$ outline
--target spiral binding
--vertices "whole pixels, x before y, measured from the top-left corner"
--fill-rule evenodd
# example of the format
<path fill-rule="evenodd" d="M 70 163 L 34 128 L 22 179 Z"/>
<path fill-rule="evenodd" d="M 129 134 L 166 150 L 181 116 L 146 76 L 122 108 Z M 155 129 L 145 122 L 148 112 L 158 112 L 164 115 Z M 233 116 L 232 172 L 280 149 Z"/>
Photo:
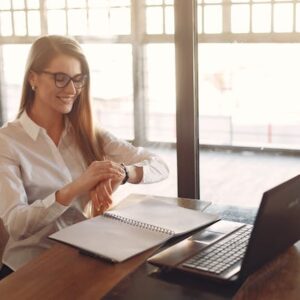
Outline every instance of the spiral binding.
<path fill-rule="evenodd" d="M 104 214 L 104 216 L 110 218 L 115 219 L 123 223 L 124 223 L 137 227 L 145 229 L 162 233 L 172 236 L 176 233 L 172 230 L 157 226 L 143 222 L 142 222 L 132 219 L 120 216 L 116 214 L 108 213 L 110 214 Z"/>

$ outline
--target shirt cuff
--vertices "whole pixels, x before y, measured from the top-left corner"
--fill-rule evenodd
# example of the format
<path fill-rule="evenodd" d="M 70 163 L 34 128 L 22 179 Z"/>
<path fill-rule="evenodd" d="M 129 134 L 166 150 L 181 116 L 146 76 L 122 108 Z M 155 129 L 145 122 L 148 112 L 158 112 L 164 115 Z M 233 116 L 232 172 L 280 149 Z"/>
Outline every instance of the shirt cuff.
<path fill-rule="evenodd" d="M 47 218 L 52 219 L 54 219 L 58 217 L 65 211 L 70 207 L 61 204 L 56 201 L 56 192 L 55 192 L 51 194 L 43 200 L 43 204 L 46 209 L 48 209 L 48 213 Z"/>

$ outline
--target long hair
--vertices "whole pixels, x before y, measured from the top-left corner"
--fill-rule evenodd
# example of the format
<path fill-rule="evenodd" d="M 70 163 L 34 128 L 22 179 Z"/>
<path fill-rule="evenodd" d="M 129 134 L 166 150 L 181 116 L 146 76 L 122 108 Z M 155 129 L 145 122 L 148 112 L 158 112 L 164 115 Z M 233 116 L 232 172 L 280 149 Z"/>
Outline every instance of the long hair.
<path fill-rule="evenodd" d="M 28 78 L 30 71 L 40 72 L 43 71 L 56 56 L 62 54 L 73 57 L 79 60 L 81 65 L 81 71 L 87 75 L 87 81 L 85 85 L 74 104 L 72 109 L 68 116 L 74 130 L 75 140 L 88 166 L 93 160 L 103 160 L 104 156 L 103 145 L 100 132 L 95 129 L 93 122 L 91 107 L 90 86 L 90 73 L 88 63 L 86 58 L 79 43 L 73 39 L 69 37 L 54 35 L 39 37 L 33 44 L 29 53 L 26 65 L 21 96 L 21 101 L 17 118 L 25 111 L 29 111 L 34 101 L 34 93 L 29 83 Z"/>

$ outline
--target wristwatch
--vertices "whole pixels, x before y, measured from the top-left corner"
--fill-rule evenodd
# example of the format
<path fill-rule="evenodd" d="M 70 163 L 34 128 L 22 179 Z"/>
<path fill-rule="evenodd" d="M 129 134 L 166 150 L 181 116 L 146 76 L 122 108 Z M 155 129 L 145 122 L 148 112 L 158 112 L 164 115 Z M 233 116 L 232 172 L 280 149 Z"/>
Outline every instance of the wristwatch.
<path fill-rule="evenodd" d="M 126 166 L 122 163 L 121 164 L 121 165 L 124 171 L 125 175 L 125 176 L 121 184 L 124 184 L 128 181 L 129 177 L 129 173 Z"/>

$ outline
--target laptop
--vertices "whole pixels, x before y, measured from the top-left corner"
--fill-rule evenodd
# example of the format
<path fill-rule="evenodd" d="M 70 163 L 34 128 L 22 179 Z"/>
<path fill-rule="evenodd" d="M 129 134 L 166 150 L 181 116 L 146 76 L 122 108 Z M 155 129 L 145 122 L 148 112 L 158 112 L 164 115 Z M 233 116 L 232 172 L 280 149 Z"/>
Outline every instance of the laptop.
<path fill-rule="evenodd" d="M 172 270 L 179 270 L 183 272 L 195 274 L 210 279 L 226 282 L 243 282 L 247 277 L 265 264 L 273 259 L 300 239 L 300 175 L 291 179 L 265 192 L 264 193 L 253 225 L 236 222 L 221 220 L 178 243 L 168 248 L 149 258 L 148 262 L 163 269 Z"/>

